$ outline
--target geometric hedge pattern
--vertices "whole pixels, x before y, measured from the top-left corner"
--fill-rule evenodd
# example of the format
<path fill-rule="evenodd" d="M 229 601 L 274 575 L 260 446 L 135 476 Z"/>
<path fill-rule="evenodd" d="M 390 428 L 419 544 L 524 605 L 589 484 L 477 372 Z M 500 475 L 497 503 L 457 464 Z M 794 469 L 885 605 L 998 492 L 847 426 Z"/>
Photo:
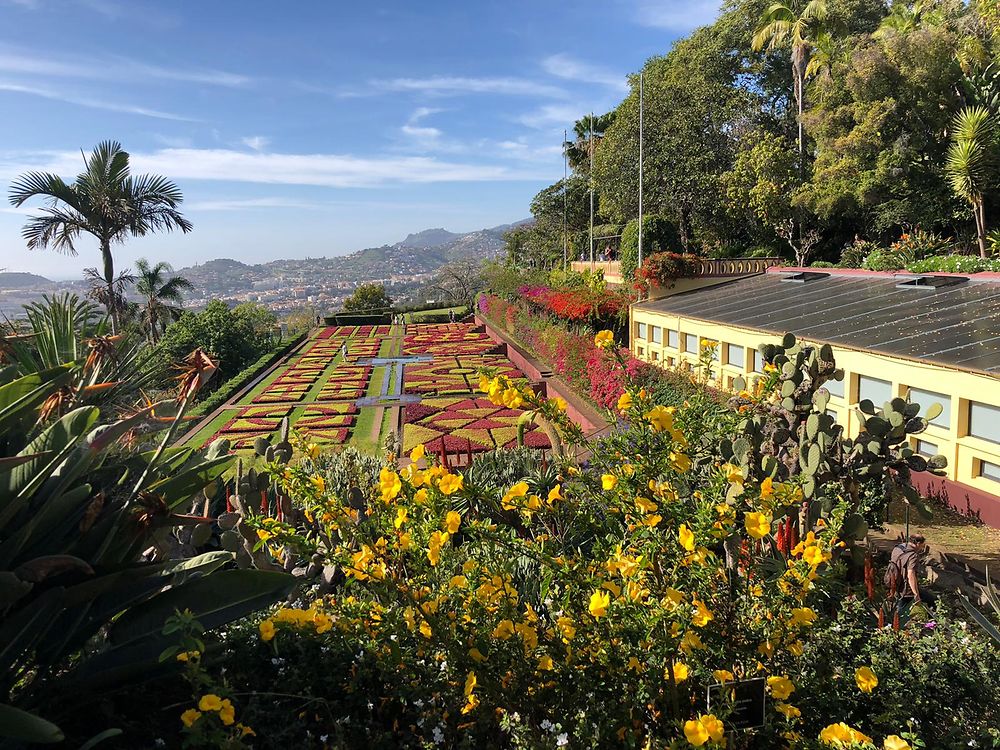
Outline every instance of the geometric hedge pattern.
<path fill-rule="evenodd" d="M 523 411 L 495 406 L 486 398 L 465 396 L 426 398 L 419 403 L 407 405 L 404 410 L 403 450 L 407 452 L 422 442 L 430 453 L 440 453 L 442 448 L 448 453 L 483 452 L 499 447 L 512 447 L 516 446 L 517 422 Z M 525 434 L 525 445 L 544 448 L 552 447 L 544 433 L 536 428 Z"/>

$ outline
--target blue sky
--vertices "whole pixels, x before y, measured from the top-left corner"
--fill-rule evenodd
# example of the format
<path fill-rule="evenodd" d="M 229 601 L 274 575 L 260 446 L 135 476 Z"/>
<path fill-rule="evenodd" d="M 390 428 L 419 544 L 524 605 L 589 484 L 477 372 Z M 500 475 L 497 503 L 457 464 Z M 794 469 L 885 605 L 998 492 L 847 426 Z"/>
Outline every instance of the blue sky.
<path fill-rule="evenodd" d="M 82 241 L 78 258 L 25 249 L 20 233 L 25 211 L 10 208 L 5 198 L 11 178 L 29 169 L 47 169 L 69 178 L 80 170 L 80 152 L 105 139 L 119 139 L 133 155 L 134 170 L 165 174 L 180 185 L 195 232 L 134 239 L 117 253 L 122 267 L 143 256 L 181 266 L 221 256 L 256 262 L 277 258 L 334 255 L 399 240 L 409 232 L 437 226 L 464 232 L 525 218 L 536 190 L 562 177 L 561 132 L 585 112 L 610 110 L 626 92 L 625 78 L 651 56 L 665 53 L 676 37 L 715 17 L 719 0 L 504 0 L 270 2 L 110 0 L 0 0 L 0 267 L 69 279 L 97 261 L 93 245 Z"/>

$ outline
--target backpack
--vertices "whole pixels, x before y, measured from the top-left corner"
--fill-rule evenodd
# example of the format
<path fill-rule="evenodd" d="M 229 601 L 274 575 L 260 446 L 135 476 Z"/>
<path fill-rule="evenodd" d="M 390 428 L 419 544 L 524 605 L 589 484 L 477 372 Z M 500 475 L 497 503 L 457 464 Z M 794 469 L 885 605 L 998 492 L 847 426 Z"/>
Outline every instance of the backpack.
<path fill-rule="evenodd" d="M 890 561 L 885 572 L 883 580 L 887 596 L 896 597 L 904 593 L 906 586 L 906 570 L 917 551 L 908 548 L 904 543 L 895 546 L 890 557 Z M 898 556 L 894 553 L 901 548 L 902 552 Z"/>

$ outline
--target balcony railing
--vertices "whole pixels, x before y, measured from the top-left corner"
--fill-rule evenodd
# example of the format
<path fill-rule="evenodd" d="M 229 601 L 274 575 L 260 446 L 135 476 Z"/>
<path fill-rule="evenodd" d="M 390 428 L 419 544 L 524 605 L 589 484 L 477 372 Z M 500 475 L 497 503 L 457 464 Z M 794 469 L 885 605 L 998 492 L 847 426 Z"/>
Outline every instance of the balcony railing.
<path fill-rule="evenodd" d="M 718 259 L 697 258 L 690 261 L 695 267 L 690 274 L 686 274 L 685 278 L 708 277 L 745 276 L 763 273 L 770 267 L 781 265 L 785 262 L 782 258 L 774 257 L 744 258 Z M 578 272 L 602 270 L 607 281 L 616 282 L 621 280 L 620 265 L 619 261 L 575 261 L 571 264 L 573 270 Z"/>

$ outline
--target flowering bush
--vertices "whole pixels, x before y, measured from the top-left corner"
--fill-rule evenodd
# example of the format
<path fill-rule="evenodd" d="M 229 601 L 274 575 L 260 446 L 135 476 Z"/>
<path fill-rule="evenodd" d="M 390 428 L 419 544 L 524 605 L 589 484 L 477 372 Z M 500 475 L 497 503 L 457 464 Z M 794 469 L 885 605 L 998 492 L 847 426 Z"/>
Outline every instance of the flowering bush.
<path fill-rule="evenodd" d="M 831 633 L 828 614 L 840 598 L 843 508 L 835 502 L 792 547 L 776 543 L 774 528 L 786 519 L 798 518 L 804 497 L 795 479 L 757 481 L 690 442 L 682 427 L 694 416 L 657 402 L 632 381 L 610 333 L 602 333 L 592 344 L 626 384 L 614 407 L 630 427 L 619 440 L 621 451 L 596 453 L 588 470 L 566 457 L 544 471 L 499 486 L 471 480 L 440 465 L 418 445 L 403 470 L 387 464 L 361 502 L 331 493 L 313 473 L 311 461 L 269 467 L 270 478 L 308 519 L 303 527 L 260 521 L 260 544 L 280 560 L 291 552 L 337 572 L 335 594 L 279 610 L 258 623 L 259 643 L 242 651 L 270 655 L 265 672 L 281 680 L 281 665 L 293 655 L 310 684 L 322 684 L 322 693 L 295 696 L 296 684 L 282 689 L 278 700 L 250 701 L 243 711 L 250 726 L 298 727 L 341 748 L 361 743 L 402 747 L 446 746 L 710 748 L 843 747 L 910 747 L 905 715 L 871 718 L 863 712 L 839 713 L 820 701 L 822 659 L 810 659 L 816 632 Z M 479 387 L 494 405 L 522 409 L 574 438 L 561 403 L 542 399 L 522 384 L 500 377 L 483 377 Z M 735 704 L 725 685 L 759 678 L 768 695 L 766 726 L 733 734 Z M 877 692 L 890 662 L 849 658 L 853 684 L 843 681 L 844 704 L 861 705 Z M 711 685 L 717 686 L 710 707 L 703 698 Z M 257 675 L 240 666 L 242 678 Z"/>
<path fill-rule="evenodd" d="M 693 255 L 668 252 L 660 252 L 647 257 L 636 273 L 637 279 L 646 284 L 668 287 L 677 279 L 691 274 L 698 257 Z"/>
<path fill-rule="evenodd" d="M 545 286 L 524 286 L 519 289 L 519 295 L 533 305 L 568 322 L 597 324 L 622 319 L 627 316 L 630 300 L 627 295 L 620 291 L 600 290 L 589 287 L 577 287 L 561 289 L 555 289 Z"/>

